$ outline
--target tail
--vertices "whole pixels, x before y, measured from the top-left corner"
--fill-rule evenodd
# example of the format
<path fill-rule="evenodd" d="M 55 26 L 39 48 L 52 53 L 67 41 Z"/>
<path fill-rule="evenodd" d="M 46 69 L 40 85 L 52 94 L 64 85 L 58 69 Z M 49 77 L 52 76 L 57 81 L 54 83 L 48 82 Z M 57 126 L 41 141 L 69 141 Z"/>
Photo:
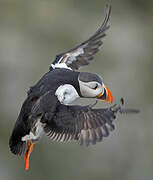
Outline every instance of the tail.
<path fill-rule="evenodd" d="M 26 111 L 25 107 L 26 103 L 27 102 L 25 102 L 22 107 L 19 115 L 12 132 L 11 136 L 9 140 L 9 146 L 12 153 L 16 155 L 21 155 L 25 152 L 26 148 L 26 142 L 24 141 L 22 141 L 22 137 L 23 137 L 27 134 L 29 134 L 30 130 L 28 127 L 27 121 L 28 117 L 26 114 L 28 114 L 24 111 Z"/>

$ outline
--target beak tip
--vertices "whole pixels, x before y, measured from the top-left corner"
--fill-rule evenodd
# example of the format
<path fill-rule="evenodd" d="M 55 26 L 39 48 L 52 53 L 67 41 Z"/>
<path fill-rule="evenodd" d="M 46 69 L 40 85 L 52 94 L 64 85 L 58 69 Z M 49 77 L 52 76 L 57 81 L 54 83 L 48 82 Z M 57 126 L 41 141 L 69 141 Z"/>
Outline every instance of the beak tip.
<path fill-rule="evenodd" d="M 100 94 L 96 96 L 98 100 L 99 99 L 102 100 L 104 102 L 108 102 L 112 104 L 113 102 L 113 97 L 111 92 L 105 85 L 104 88 L 105 90 L 103 94 L 100 93 Z"/>

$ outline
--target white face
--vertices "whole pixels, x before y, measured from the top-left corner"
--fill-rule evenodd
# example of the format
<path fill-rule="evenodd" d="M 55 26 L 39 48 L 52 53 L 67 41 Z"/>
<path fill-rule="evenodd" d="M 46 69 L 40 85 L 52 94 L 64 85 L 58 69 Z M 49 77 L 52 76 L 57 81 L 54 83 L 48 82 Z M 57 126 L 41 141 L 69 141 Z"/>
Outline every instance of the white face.
<path fill-rule="evenodd" d="M 83 82 L 79 80 L 80 90 L 82 96 L 84 97 L 93 98 L 99 95 L 99 94 L 103 94 L 104 92 L 104 88 L 102 83 L 102 85 L 98 82 L 94 81 L 90 82 Z"/>

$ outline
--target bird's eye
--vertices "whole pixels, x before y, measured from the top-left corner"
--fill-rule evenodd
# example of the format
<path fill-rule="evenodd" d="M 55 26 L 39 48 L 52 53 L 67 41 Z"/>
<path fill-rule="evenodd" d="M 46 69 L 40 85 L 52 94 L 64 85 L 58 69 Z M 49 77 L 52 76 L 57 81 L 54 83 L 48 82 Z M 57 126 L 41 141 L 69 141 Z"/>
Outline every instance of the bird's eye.
<path fill-rule="evenodd" d="M 93 89 L 96 90 L 98 86 L 98 84 L 96 84 Z"/>

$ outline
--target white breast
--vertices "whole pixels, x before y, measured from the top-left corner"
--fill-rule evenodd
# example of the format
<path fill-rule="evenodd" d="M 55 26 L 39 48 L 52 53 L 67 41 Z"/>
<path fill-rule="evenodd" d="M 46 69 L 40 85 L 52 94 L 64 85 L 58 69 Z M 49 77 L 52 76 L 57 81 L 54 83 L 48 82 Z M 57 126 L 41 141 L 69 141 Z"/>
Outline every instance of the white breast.
<path fill-rule="evenodd" d="M 79 96 L 76 90 L 73 86 L 69 84 L 67 84 L 59 86 L 55 93 L 55 94 L 60 102 L 62 104 L 66 104 L 64 105 L 70 104 L 75 100 L 78 98 L 79 98 Z"/>

